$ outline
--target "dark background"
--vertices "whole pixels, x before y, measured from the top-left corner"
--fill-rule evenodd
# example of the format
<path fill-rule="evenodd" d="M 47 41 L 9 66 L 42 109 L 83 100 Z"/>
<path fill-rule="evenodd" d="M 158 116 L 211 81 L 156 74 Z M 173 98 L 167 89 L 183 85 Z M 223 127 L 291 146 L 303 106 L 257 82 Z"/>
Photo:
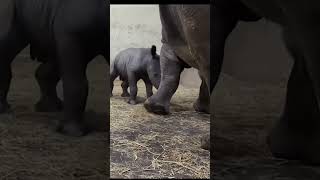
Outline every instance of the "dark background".
<path fill-rule="evenodd" d="M 240 23 L 228 40 L 225 52 L 225 57 L 224 72 L 219 81 L 211 99 L 213 116 L 212 116 L 213 132 L 213 155 L 214 175 L 216 180 L 267 180 L 276 179 L 297 180 L 295 179 L 314 180 L 319 179 L 320 175 L 320 168 L 303 165 L 299 162 L 276 159 L 272 157 L 266 144 L 266 136 L 275 121 L 279 119 L 284 105 L 286 86 L 290 70 L 292 65 L 292 61 L 285 48 L 281 39 L 279 27 L 262 19 L 261 21 L 252 23 Z"/>

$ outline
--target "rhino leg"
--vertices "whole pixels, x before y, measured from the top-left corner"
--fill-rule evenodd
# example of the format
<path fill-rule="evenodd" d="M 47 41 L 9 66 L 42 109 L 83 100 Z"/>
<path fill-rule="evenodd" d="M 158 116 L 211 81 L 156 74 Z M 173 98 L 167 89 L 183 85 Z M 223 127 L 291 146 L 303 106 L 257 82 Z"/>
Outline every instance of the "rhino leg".
<path fill-rule="evenodd" d="M 57 83 L 60 81 L 59 69 L 56 63 L 54 62 L 48 61 L 48 62 L 40 64 L 36 71 L 35 75 L 37 80 L 40 87 L 41 94 L 41 98 L 35 106 L 36 111 L 41 112 L 54 112 L 61 111 L 62 109 L 62 101 L 58 98 L 56 90 Z"/>
<path fill-rule="evenodd" d="M 202 112 L 210 114 L 210 96 L 208 87 L 203 78 L 200 79 L 202 79 L 202 83 L 201 84 L 198 98 L 194 104 L 193 105 L 194 109 L 198 112 Z"/>
<path fill-rule="evenodd" d="M 160 85 L 158 90 L 154 95 L 147 99 L 145 103 L 144 102 L 144 107 L 148 110 L 146 111 L 152 112 L 156 114 L 162 114 L 164 115 L 169 113 L 169 107 L 171 99 L 178 87 L 180 78 L 180 75 L 183 69 L 184 68 L 182 64 L 176 56 L 173 51 L 167 44 L 163 44 L 162 48 L 161 49 L 160 59 L 161 73 L 161 80 Z"/>
<path fill-rule="evenodd" d="M 80 43 L 77 39 L 69 34 L 60 34 L 57 43 L 57 47 L 59 55 L 59 68 L 61 71 L 61 76 L 63 83 L 64 104 L 63 105 L 64 113 L 64 117 L 59 123 L 57 131 L 70 136 L 81 136 L 87 134 L 89 129 L 83 124 L 84 111 L 85 109 L 88 93 L 88 82 L 86 73 L 87 63 L 93 58 L 88 55 L 89 51 L 86 51 L 86 46 L 85 48 L 84 43 Z"/>
<path fill-rule="evenodd" d="M 320 110 L 320 61 L 319 63 L 320 55 L 319 43 L 320 35 L 320 26 L 317 20 L 320 18 L 319 11 L 319 1 L 308 1 L 308 3 L 303 3 L 299 1 L 277 1 L 279 6 L 284 10 L 287 22 L 286 24 L 290 31 L 290 40 L 295 40 L 296 46 L 299 51 L 303 56 L 303 63 L 298 66 L 305 66 L 304 78 L 297 83 L 295 91 L 302 92 L 295 94 L 299 100 L 288 104 L 296 107 L 296 109 L 292 108 L 291 112 L 294 116 L 294 111 L 300 111 L 301 115 L 297 118 L 293 116 L 289 117 L 293 119 L 288 119 L 288 125 L 291 131 L 294 127 L 295 129 L 294 135 L 299 138 L 295 143 L 299 143 L 299 159 L 307 163 L 316 164 L 320 164 L 320 153 L 319 155 L 320 147 L 320 118 L 319 114 Z M 270 147 L 273 152 L 276 152 L 274 147 L 278 147 L 272 144 L 276 139 L 271 136 L 270 138 Z M 295 98 L 292 94 L 288 99 Z M 294 102 L 298 102 L 298 105 L 293 104 Z M 304 95 L 304 98 L 299 98 Z M 305 9 L 302 12 L 301 9 Z M 302 82 L 306 81 L 310 83 Z"/>
<path fill-rule="evenodd" d="M 122 82 L 121 85 L 123 91 L 121 95 L 123 97 L 129 97 L 130 95 L 128 91 L 129 84 L 130 83 L 126 80 Z"/>
<path fill-rule="evenodd" d="M 306 63 L 306 56 L 296 43 L 298 42 L 295 36 L 291 33 L 293 32 L 285 31 L 284 36 L 287 48 L 295 60 L 293 68 L 288 82 L 285 108 L 281 118 L 274 126 L 270 132 L 267 141 L 270 149 L 274 156 L 282 158 L 301 160 L 311 163 L 320 163 L 320 157 L 318 153 L 320 149 L 320 143 L 313 143 L 318 142 L 319 132 L 319 121 L 320 115 L 315 91 L 311 77 L 308 73 L 308 69 Z"/>
<path fill-rule="evenodd" d="M 210 69 L 211 73 L 210 80 L 210 92 L 212 93 L 218 81 L 221 71 L 221 69 L 223 62 L 225 43 L 226 39 L 235 27 L 239 19 L 231 13 L 222 8 L 217 8 L 219 7 L 215 6 L 213 8 L 213 17 L 210 17 L 214 20 L 210 21 L 213 23 L 213 30 L 211 34 L 215 37 L 213 41 L 213 57 L 210 63 Z M 210 149 L 212 145 L 211 143 L 210 145 L 210 135 L 204 135 L 202 138 L 201 143 L 201 147 L 204 149 Z M 213 114 L 213 110 L 211 108 L 209 113 Z"/>
<path fill-rule="evenodd" d="M 305 144 L 304 141 L 307 141 L 308 137 L 307 133 L 309 128 L 308 122 L 303 122 L 303 125 L 301 120 L 308 119 L 307 121 L 314 119 L 313 114 L 317 113 L 316 112 L 315 98 L 311 83 L 306 71 L 304 63 L 301 58 L 299 59 L 295 58 L 295 62 L 292 70 L 290 76 L 287 87 L 287 91 L 285 107 L 282 116 L 279 121 L 276 122 L 274 126 L 271 130 L 267 138 L 267 142 L 271 151 L 275 157 L 290 159 L 300 159 L 301 151 Z"/>
<path fill-rule="evenodd" d="M 128 103 L 133 105 L 137 104 L 136 100 L 138 88 L 137 85 L 138 80 L 134 72 L 128 72 L 128 76 L 130 91 L 130 97 L 128 101 Z"/>
<path fill-rule="evenodd" d="M 151 97 L 153 95 L 153 91 L 152 90 L 153 86 L 152 82 L 148 79 L 145 79 L 144 81 L 146 88 L 146 90 L 147 98 Z"/>
<path fill-rule="evenodd" d="M 202 81 L 200 87 L 199 95 L 197 100 L 196 101 L 193 105 L 195 111 L 209 114 L 212 113 L 213 115 L 213 112 L 210 112 L 210 98 L 209 89 L 203 77 L 201 76 L 200 76 Z M 211 146 L 210 139 L 210 133 L 206 134 L 201 137 L 201 143 L 200 141 L 201 147 L 201 148 L 206 150 L 210 150 L 210 144 Z"/>
<path fill-rule="evenodd" d="M 211 77 L 210 80 L 210 91 L 212 92 L 218 81 L 220 75 L 223 62 L 225 45 L 226 40 L 230 33 L 232 32 L 236 25 L 238 21 L 238 17 L 235 16 L 228 11 L 222 8 L 219 8 L 214 6 L 213 13 L 213 20 L 211 21 L 213 24 L 213 30 L 211 34 L 212 34 L 214 38 L 213 43 L 213 57 L 210 64 Z"/>
<path fill-rule="evenodd" d="M 114 80 L 118 77 L 118 73 L 116 69 L 115 68 L 114 66 L 112 70 L 111 69 L 110 78 L 110 97 L 113 96 L 112 91 L 113 93 L 114 84 Z"/>
<path fill-rule="evenodd" d="M 6 112 L 10 109 L 10 105 L 7 101 L 7 96 L 9 89 L 12 76 L 11 65 L 11 63 L 15 57 L 22 49 L 26 47 L 27 43 L 17 30 L 16 31 L 13 27 L 12 30 L 7 33 L 2 34 L 0 30 L 0 86 L 0 113 L 2 113 Z"/>

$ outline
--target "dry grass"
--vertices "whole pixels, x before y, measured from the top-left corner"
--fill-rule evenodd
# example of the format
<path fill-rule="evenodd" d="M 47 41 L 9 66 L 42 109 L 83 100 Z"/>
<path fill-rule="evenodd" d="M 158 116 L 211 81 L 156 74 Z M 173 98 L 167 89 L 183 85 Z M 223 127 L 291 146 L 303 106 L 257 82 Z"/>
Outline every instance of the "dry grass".
<path fill-rule="evenodd" d="M 121 92 L 120 81 L 115 81 L 114 97 L 110 98 L 111 140 L 111 178 L 209 178 L 210 152 L 200 149 L 200 137 L 209 132 L 209 115 L 197 113 L 193 110 L 192 105 L 198 94 L 198 89 L 188 89 L 180 87 L 173 98 L 170 115 L 164 116 L 155 115 L 147 112 L 143 106 L 143 102 L 145 95 L 145 88 L 143 83 L 138 84 L 139 89 L 138 94 L 140 101 L 139 105 L 130 105 L 126 103 L 127 99 L 120 97 Z"/>

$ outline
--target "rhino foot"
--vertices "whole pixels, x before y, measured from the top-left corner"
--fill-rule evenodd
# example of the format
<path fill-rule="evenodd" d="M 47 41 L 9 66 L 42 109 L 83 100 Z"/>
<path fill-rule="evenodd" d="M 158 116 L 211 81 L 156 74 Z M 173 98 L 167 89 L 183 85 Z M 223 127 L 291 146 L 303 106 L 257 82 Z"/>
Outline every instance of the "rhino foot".
<path fill-rule="evenodd" d="M 161 115 L 165 115 L 169 114 L 169 107 L 165 105 L 158 103 L 149 98 L 145 101 L 144 106 L 148 112 L 150 112 Z"/>
<path fill-rule="evenodd" d="M 300 160 L 306 164 L 319 165 L 320 163 L 320 141 L 319 143 L 320 134 L 319 132 L 313 133 L 313 130 L 308 130 L 310 131 L 299 129 L 293 130 L 289 129 L 287 123 L 280 120 L 274 127 L 269 134 L 267 138 L 267 143 L 273 155 L 278 158 L 282 158 L 292 160 Z"/>
<path fill-rule="evenodd" d="M 0 114 L 9 112 L 10 108 L 10 105 L 6 102 L 4 103 L 0 103 Z"/>
<path fill-rule="evenodd" d="M 63 102 L 58 98 L 52 99 L 46 98 L 42 98 L 39 102 L 35 104 L 35 110 L 38 112 L 59 112 L 63 110 Z"/>
<path fill-rule="evenodd" d="M 198 99 L 193 105 L 193 108 L 196 109 L 194 110 L 198 112 L 210 114 L 210 112 L 209 107 L 205 104 L 202 103 L 202 105 Z"/>
<path fill-rule="evenodd" d="M 201 137 L 201 148 L 206 150 L 210 150 L 210 135 L 203 135 L 205 136 Z"/>
<path fill-rule="evenodd" d="M 59 132 L 65 135 L 69 136 L 78 137 L 83 136 L 87 134 L 88 134 L 89 130 L 86 128 L 81 124 L 77 122 L 73 121 L 69 121 L 67 122 L 60 122 L 60 123 L 57 128 L 57 132 Z"/>
<path fill-rule="evenodd" d="M 130 99 L 130 101 L 129 99 L 127 103 L 132 105 L 136 105 L 137 104 L 136 100 L 134 100 Z"/>
<path fill-rule="evenodd" d="M 274 157 L 279 158 L 287 159 L 292 160 L 299 160 L 300 158 L 300 156 L 299 143 L 294 141 L 295 139 L 293 135 L 293 134 L 283 132 L 279 133 L 272 132 L 267 138 L 267 143 L 270 149 L 270 150 Z"/>
<path fill-rule="evenodd" d="M 306 164 L 315 165 L 319 166 L 320 164 L 320 153 L 319 155 L 320 149 L 320 144 L 319 140 L 320 138 L 320 134 L 318 131 L 316 136 L 315 134 L 312 138 L 306 139 L 305 138 L 305 142 L 309 142 L 308 143 L 305 147 L 302 152 L 301 159 L 302 162 Z"/>

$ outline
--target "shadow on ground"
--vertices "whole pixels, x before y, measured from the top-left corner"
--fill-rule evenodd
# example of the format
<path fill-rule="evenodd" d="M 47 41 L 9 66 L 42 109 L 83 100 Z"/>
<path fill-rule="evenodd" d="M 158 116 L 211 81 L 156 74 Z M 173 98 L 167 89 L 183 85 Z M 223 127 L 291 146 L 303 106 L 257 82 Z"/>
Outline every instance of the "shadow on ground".
<path fill-rule="evenodd" d="M 140 104 L 134 105 L 127 104 L 127 98 L 120 97 L 121 91 L 120 81 L 115 81 L 114 95 L 110 100 L 111 107 L 110 111 L 111 127 L 111 133 L 110 137 L 111 141 L 111 178 L 209 178 L 209 165 L 210 153 L 200 148 L 200 137 L 209 132 L 209 115 L 197 113 L 193 110 L 192 105 L 198 94 L 198 89 L 188 89 L 180 86 L 173 98 L 171 109 L 172 114 L 165 116 L 155 115 L 147 112 L 144 108 L 142 103 L 145 98 L 145 88 L 143 83 L 138 83 L 138 93 Z"/>
<path fill-rule="evenodd" d="M 55 131 L 57 122 L 62 113 L 41 113 L 35 112 L 33 107 L 39 98 L 39 89 L 34 77 L 34 73 L 38 63 L 30 60 L 29 57 L 18 56 L 13 64 L 13 77 L 12 84 L 8 99 L 12 106 L 12 112 L 0 115 L 0 179 L 22 179 L 26 180 L 59 179 L 90 179 L 94 180 L 99 179 L 106 179 L 108 175 L 106 164 L 107 160 L 107 137 L 106 128 L 101 128 L 83 137 L 78 138 L 68 137 L 60 134 Z M 88 102 L 88 113 L 86 113 L 87 120 L 98 120 L 94 123 L 90 123 L 92 127 L 96 127 L 96 123 L 104 124 L 107 128 L 107 119 L 106 110 L 109 109 L 106 90 L 107 67 L 102 59 L 93 62 L 89 65 L 88 74 L 91 87 Z M 61 97 L 61 83 L 58 89 Z M 89 110 L 93 109 L 96 113 Z"/>
<path fill-rule="evenodd" d="M 212 100 L 215 114 L 213 119 L 214 149 L 213 153 L 214 175 L 215 180 L 294 180 L 316 180 L 320 178 L 320 168 L 302 165 L 298 162 L 279 159 L 274 159 L 271 155 L 266 144 L 266 138 L 268 131 L 272 126 L 273 122 L 277 120 L 280 116 L 285 98 L 286 88 L 286 77 L 279 85 L 255 84 L 242 82 L 234 79 L 224 74 L 219 81 Z"/>

